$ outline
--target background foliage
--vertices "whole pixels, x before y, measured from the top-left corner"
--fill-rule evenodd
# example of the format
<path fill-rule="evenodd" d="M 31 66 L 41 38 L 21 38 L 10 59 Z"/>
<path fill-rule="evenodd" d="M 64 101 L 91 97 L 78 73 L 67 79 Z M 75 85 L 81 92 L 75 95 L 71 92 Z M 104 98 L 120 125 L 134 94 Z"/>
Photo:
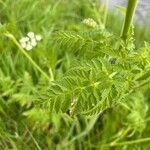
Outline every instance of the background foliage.
<path fill-rule="evenodd" d="M 49 0 L 37 0 L 6 0 L 0 2 L 0 16 L 1 20 L 0 29 L 0 107 L 0 149 L 105 149 L 149 149 L 150 145 L 148 141 L 150 140 L 149 116 L 150 112 L 149 108 L 150 62 L 149 56 L 150 54 L 149 35 L 148 29 L 136 26 L 131 28 L 127 40 L 123 41 L 120 37 L 120 31 L 122 27 L 122 20 L 117 16 L 113 15 L 102 5 L 98 1 L 86 0 Z M 31 31 L 42 35 L 43 39 L 32 51 L 25 51 L 27 55 L 24 55 L 23 50 L 17 41 Z M 97 23 L 96 27 L 90 27 L 82 21 L 87 18 L 91 18 Z M 49 80 L 30 62 L 29 56 L 49 78 Z"/>

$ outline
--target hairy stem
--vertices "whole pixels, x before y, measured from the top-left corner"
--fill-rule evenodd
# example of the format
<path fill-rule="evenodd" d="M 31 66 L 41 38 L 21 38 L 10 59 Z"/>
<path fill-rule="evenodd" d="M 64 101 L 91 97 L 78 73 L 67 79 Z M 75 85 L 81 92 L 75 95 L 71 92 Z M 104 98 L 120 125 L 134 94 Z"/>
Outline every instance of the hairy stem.
<path fill-rule="evenodd" d="M 138 1 L 139 0 L 128 0 L 128 4 L 127 8 L 126 15 L 124 23 L 123 28 L 121 35 L 122 39 L 125 40 L 126 40 L 128 32 L 130 28 L 132 21 L 132 19 L 134 15 Z"/>

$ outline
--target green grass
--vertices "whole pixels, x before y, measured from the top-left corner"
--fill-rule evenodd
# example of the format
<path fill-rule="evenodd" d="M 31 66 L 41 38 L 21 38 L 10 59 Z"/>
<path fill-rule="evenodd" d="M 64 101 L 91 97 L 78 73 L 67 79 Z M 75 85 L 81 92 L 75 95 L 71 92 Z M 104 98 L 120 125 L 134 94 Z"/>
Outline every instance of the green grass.
<path fill-rule="evenodd" d="M 123 149 L 137 149 L 146 150 L 150 149 L 150 132 L 149 87 L 150 83 L 149 70 L 149 53 L 150 44 L 143 42 L 145 41 L 149 42 L 149 29 L 146 25 L 142 27 L 135 25 L 135 36 L 133 36 L 133 30 L 131 27 L 125 42 L 120 38 L 123 22 L 122 18 L 114 15 L 110 12 L 97 1 L 88 0 L 38 0 L 4 0 L 0 1 L 0 85 L 0 149 L 59 149 L 100 149 L 105 150 L 114 149 L 118 150 Z M 23 50 L 19 42 L 20 38 L 24 37 L 30 31 L 42 35 L 43 39 L 39 41 L 37 46 L 30 51 Z M 91 18 L 98 24 L 94 29 L 83 23 L 83 19 Z"/>

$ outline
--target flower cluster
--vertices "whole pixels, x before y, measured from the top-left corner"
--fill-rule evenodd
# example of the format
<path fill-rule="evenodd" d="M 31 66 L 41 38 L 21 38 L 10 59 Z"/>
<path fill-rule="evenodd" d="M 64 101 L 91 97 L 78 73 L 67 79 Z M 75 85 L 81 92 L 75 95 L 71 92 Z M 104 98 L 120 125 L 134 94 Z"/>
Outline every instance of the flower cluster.
<path fill-rule="evenodd" d="M 97 24 L 92 18 L 88 18 L 83 20 L 83 24 L 84 24 L 90 27 L 96 27 L 97 25 Z"/>
<path fill-rule="evenodd" d="M 42 36 L 40 35 L 36 35 L 32 32 L 27 33 L 27 36 L 26 37 L 22 37 L 19 41 L 22 47 L 23 48 L 27 50 L 28 51 L 32 50 L 35 46 L 36 48 L 37 42 L 42 40 Z"/>

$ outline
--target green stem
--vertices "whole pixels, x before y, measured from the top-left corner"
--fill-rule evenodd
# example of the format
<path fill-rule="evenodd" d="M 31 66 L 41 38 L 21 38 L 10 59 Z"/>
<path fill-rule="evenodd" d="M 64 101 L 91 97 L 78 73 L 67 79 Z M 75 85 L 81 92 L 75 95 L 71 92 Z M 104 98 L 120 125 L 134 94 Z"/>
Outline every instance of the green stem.
<path fill-rule="evenodd" d="M 128 4 L 127 8 L 126 15 L 123 28 L 121 35 L 122 39 L 125 40 L 126 40 L 128 32 L 130 28 L 132 21 L 132 19 L 134 15 L 136 8 L 138 0 L 128 0 Z"/>
<path fill-rule="evenodd" d="M 106 23 L 108 14 L 108 10 L 109 0 L 106 0 L 106 4 L 104 12 L 104 14 L 103 24 L 106 28 Z"/>
<path fill-rule="evenodd" d="M 123 131 L 121 135 L 119 136 L 112 142 L 111 143 L 110 145 L 114 145 L 119 141 L 125 137 L 130 130 L 130 128 L 127 128 L 127 129 Z"/>
<path fill-rule="evenodd" d="M 119 143 L 115 143 L 109 145 L 111 146 L 119 146 L 128 145 L 141 143 L 145 142 L 149 142 L 150 141 L 150 137 L 146 137 L 148 138 L 139 139 L 131 141 L 127 141 Z"/>
<path fill-rule="evenodd" d="M 46 77 L 44 78 L 48 78 L 46 79 L 50 80 L 49 76 L 34 62 L 36 61 L 33 61 L 33 60 L 25 51 L 21 46 L 13 35 L 9 33 L 4 34 L 11 39 L 16 45 L 20 50 L 27 58 L 34 67 L 44 76 Z"/>

